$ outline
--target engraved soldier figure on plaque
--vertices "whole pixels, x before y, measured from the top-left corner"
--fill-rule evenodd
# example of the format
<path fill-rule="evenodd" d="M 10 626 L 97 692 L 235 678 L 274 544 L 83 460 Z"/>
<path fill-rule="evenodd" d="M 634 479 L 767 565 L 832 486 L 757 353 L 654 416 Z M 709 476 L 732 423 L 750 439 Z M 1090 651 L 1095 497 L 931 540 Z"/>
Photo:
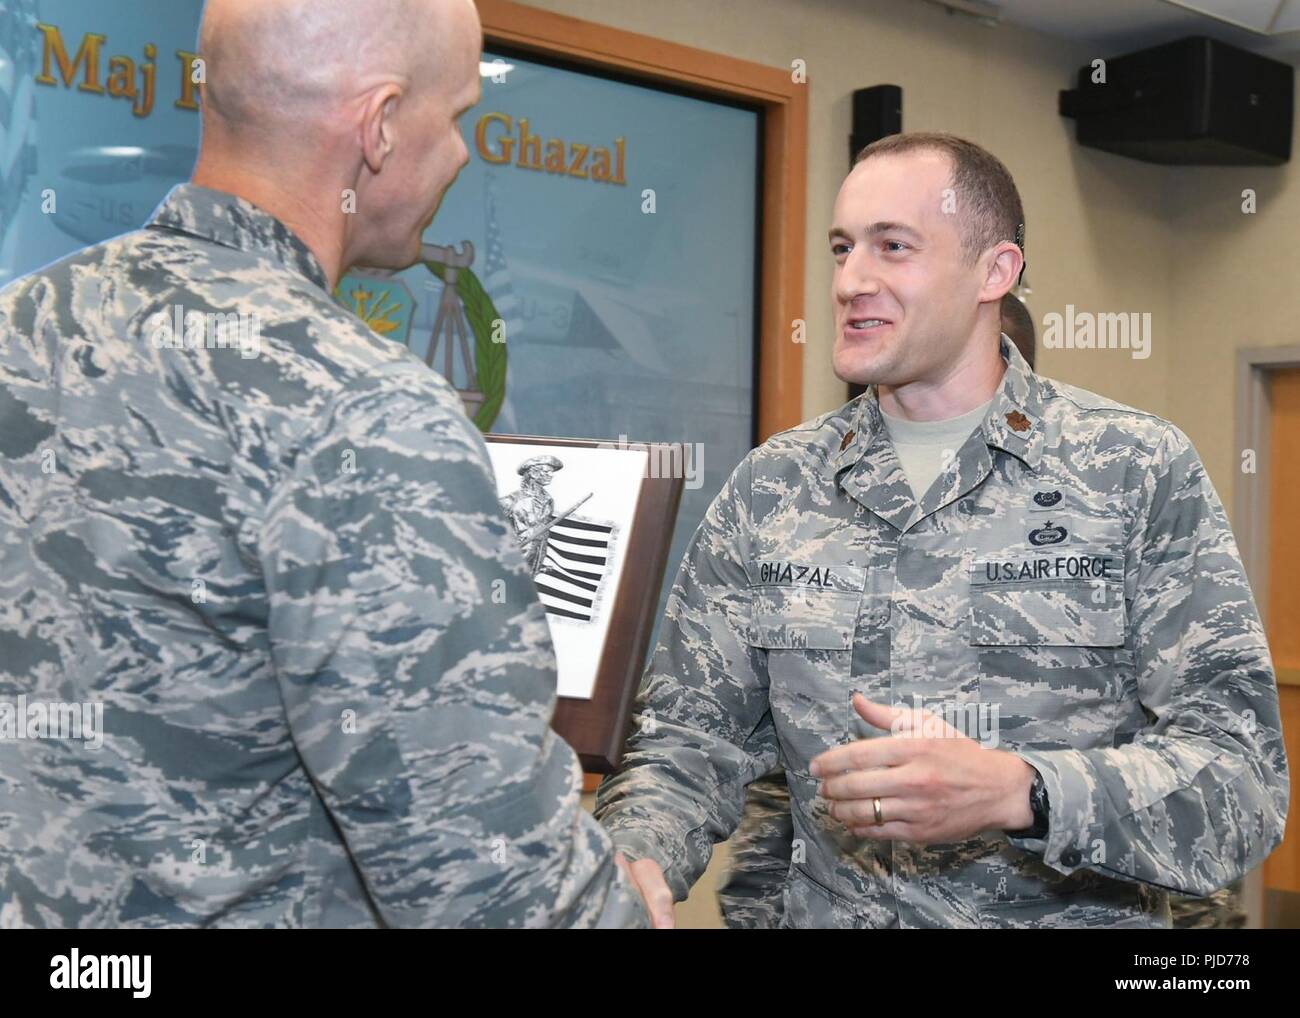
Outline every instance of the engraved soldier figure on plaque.
<path fill-rule="evenodd" d="M 563 461 L 552 455 L 540 455 L 526 460 L 519 464 L 517 471 L 523 478 L 520 489 L 500 498 L 501 506 L 514 527 L 521 550 L 533 576 L 549 571 L 546 562 L 550 531 L 555 524 L 566 518 L 591 497 L 590 493 L 558 515 L 554 514 L 554 502 L 547 489 L 556 471 L 563 468 Z"/>

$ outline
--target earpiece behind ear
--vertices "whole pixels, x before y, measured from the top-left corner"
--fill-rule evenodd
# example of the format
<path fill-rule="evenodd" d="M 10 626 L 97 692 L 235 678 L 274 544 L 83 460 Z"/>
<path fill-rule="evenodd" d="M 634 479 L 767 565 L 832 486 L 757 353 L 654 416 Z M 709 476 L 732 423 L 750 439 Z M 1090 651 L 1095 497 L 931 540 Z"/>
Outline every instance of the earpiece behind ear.
<path fill-rule="evenodd" d="M 1016 230 L 1015 242 L 1022 252 L 1022 259 L 1024 254 L 1024 244 L 1025 228 L 1024 223 L 1018 223 Z M 1017 288 L 1023 283 L 1025 270 L 1027 267 L 1027 260 L 1022 260 L 1022 266 L 1017 282 Z"/>

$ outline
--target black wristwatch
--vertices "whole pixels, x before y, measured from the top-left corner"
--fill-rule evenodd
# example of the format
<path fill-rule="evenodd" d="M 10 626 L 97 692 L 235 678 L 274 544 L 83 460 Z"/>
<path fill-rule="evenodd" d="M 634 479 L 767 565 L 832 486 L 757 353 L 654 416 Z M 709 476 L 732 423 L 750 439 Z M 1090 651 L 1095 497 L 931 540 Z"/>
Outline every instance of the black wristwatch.
<path fill-rule="evenodd" d="M 1049 824 L 1049 803 L 1047 790 L 1041 774 L 1034 767 L 1034 777 L 1029 794 L 1029 798 L 1033 819 L 1032 826 L 1025 829 L 1005 832 L 1008 836 L 1016 838 L 1044 838 L 1048 832 Z"/>

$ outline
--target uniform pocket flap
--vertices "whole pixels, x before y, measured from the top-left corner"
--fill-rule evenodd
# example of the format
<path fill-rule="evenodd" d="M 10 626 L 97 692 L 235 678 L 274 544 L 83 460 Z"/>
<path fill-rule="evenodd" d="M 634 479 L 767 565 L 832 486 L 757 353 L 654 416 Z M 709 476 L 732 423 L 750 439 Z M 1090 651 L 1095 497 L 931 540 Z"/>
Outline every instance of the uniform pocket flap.
<path fill-rule="evenodd" d="M 1116 647 L 1125 645 L 1126 617 L 1122 580 L 1098 580 L 1093 581 L 1061 580 L 1041 580 L 1024 584 L 971 584 L 970 644 L 974 645 Z"/>
<path fill-rule="evenodd" d="M 844 650 L 852 648 L 862 590 L 842 590 L 829 587 L 760 585 L 751 588 L 750 642 L 756 646 L 778 649 L 807 649 Z"/>

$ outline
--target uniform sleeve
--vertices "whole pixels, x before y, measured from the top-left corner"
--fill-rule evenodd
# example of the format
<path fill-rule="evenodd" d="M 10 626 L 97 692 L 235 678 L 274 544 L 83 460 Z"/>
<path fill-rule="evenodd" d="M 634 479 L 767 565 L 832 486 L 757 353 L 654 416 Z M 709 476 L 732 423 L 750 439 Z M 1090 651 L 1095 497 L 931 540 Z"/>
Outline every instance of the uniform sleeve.
<path fill-rule="evenodd" d="M 1064 874 L 1083 867 L 1193 895 L 1211 894 L 1260 864 L 1283 838 L 1289 787 L 1275 676 L 1261 623 L 1224 510 L 1189 440 L 1171 425 L 1161 436 L 1145 474 L 1130 560 L 1137 564 L 1129 621 L 1139 697 L 1152 722 L 1129 744 L 1109 749 L 1020 752 L 1043 776 L 1049 796 L 1049 830 L 1046 839 L 1013 839 L 1014 844 L 1043 851 L 1045 862 Z"/>
<path fill-rule="evenodd" d="M 784 913 L 783 901 L 784 889 L 792 859 L 793 825 L 789 790 L 784 770 L 779 770 L 754 782 L 747 790 L 743 814 L 740 824 L 730 841 L 730 865 L 728 874 L 717 893 L 720 910 L 727 927 L 735 929 L 774 929 L 779 927 Z"/>
<path fill-rule="evenodd" d="M 645 925 L 644 912 L 614 864 L 608 837 L 579 806 L 580 769 L 572 750 L 549 729 L 556 693 L 555 660 L 544 615 L 500 508 L 484 445 L 447 389 L 414 371 L 377 381 L 335 403 L 270 501 L 259 544 L 270 605 L 270 641 L 284 707 L 298 752 L 383 921 L 392 926 L 550 926 Z"/>
<path fill-rule="evenodd" d="M 638 694 L 631 733 L 620 767 L 600 787 L 595 814 L 610 832 L 615 845 L 630 859 L 651 858 L 660 864 L 677 901 L 684 899 L 709 862 L 713 844 L 728 837 L 739 823 L 746 785 L 776 765 L 777 745 L 769 705 L 765 651 L 748 643 L 750 597 L 746 570 L 749 492 L 749 460 L 739 466 L 710 507 L 690 543 L 670 593 L 658 643 Z"/>

